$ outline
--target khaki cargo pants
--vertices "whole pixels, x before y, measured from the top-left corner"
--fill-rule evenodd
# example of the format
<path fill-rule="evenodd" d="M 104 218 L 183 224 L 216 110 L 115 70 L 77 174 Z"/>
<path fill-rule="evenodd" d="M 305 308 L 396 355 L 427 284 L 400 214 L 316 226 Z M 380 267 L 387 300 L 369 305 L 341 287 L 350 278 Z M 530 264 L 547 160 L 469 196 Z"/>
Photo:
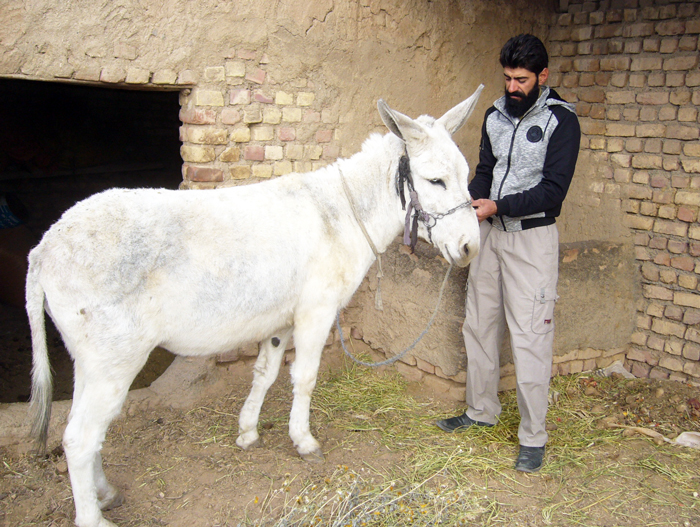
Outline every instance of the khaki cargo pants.
<path fill-rule="evenodd" d="M 495 424 L 501 408 L 497 393 L 500 375 L 499 360 L 499 345 L 503 340 L 506 324 L 509 331 L 517 384 L 517 400 L 521 419 L 518 436 L 520 445 L 535 447 L 544 446 L 549 438 L 545 429 L 548 400 L 548 390 L 551 373 L 554 327 L 553 315 L 558 275 L 558 231 L 555 224 L 516 232 L 503 232 L 484 220 L 481 224 L 481 251 L 471 263 L 467 285 L 466 314 L 463 330 L 468 362 L 466 388 L 467 415 L 474 420 Z"/>

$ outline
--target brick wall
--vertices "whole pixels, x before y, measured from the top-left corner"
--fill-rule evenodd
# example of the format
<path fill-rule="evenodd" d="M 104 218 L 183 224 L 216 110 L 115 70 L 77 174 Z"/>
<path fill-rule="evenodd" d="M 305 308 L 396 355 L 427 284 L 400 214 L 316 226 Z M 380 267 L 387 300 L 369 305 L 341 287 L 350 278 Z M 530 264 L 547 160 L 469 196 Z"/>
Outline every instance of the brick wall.
<path fill-rule="evenodd" d="M 699 291 L 700 257 L 700 131 L 698 116 L 700 100 L 700 80 L 698 44 L 700 29 L 700 3 L 668 0 L 559 0 L 560 11 L 552 20 L 549 43 L 551 62 L 550 84 L 568 100 L 576 103 L 583 133 L 582 151 L 587 151 L 593 163 L 605 169 L 585 174 L 591 195 L 600 200 L 618 199 L 627 226 L 633 233 L 643 298 L 639 301 L 637 322 L 627 354 L 627 365 L 636 376 L 699 382 L 700 378 L 700 296 Z"/>
<path fill-rule="evenodd" d="M 319 96 L 311 79 L 301 78 L 279 84 L 268 73 L 269 60 L 265 55 L 246 50 L 239 50 L 222 65 L 205 67 L 201 78 L 195 88 L 183 94 L 182 108 L 180 118 L 183 124 L 181 130 L 184 188 L 209 188 L 236 184 L 249 179 L 259 180 L 292 172 L 302 172 L 314 170 L 338 158 L 340 154 L 338 143 L 338 116 L 326 94 Z"/>

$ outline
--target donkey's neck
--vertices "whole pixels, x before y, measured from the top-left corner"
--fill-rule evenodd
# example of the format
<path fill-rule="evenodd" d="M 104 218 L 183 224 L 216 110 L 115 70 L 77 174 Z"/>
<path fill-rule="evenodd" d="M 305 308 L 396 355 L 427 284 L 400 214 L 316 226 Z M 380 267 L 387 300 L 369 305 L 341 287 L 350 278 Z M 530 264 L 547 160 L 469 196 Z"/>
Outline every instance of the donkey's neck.
<path fill-rule="evenodd" d="M 402 224 L 400 211 L 401 205 L 396 190 L 396 177 L 400 158 L 404 151 L 403 141 L 389 133 L 383 136 L 374 134 L 363 143 L 362 150 L 348 159 L 340 160 L 336 163 L 339 177 L 343 177 L 347 185 L 347 193 L 339 180 L 340 194 L 352 201 L 353 214 L 358 222 L 361 222 L 379 253 L 383 253 L 402 231 Z"/>

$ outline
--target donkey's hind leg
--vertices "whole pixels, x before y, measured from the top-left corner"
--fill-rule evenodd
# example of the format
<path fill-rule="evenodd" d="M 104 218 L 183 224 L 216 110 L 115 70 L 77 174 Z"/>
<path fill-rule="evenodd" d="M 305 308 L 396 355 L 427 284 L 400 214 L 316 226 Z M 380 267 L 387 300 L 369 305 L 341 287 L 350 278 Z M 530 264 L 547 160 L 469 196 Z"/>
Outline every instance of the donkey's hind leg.
<path fill-rule="evenodd" d="M 102 459 L 100 452 L 98 451 L 93 462 L 93 479 L 96 489 L 99 508 L 102 510 L 109 510 L 120 506 L 124 500 L 122 493 L 108 482 L 103 470 Z M 76 403 L 82 396 L 85 385 L 85 375 L 82 373 L 80 364 L 76 362 L 75 366 L 74 395 L 73 393 L 74 408 L 78 407 Z M 72 416 L 73 410 L 70 411 Z"/>
<path fill-rule="evenodd" d="M 110 510 L 118 507 L 122 505 L 124 501 L 124 497 L 120 490 L 109 483 L 104 473 L 101 454 L 98 452 L 95 457 L 93 468 L 94 481 L 96 488 L 99 510 Z"/>
<path fill-rule="evenodd" d="M 239 436 L 236 441 L 237 445 L 244 450 L 256 445 L 260 439 L 257 429 L 260 411 L 267 392 L 277 378 L 286 346 L 294 328 L 288 328 L 261 343 L 259 355 L 254 368 L 254 377 L 251 391 L 244 404 L 239 417 Z"/>
<path fill-rule="evenodd" d="M 76 386 L 73 404 L 63 439 L 75 504 L 76 514 L 75 524 L 79 527 L 113 527 L 114 524 L 103 518 L 101 510 L 114 507 L 121 503 L 121 494 L 108 483 L 103 471 L 100 450 L 110 423 L 118 414 L 127 395 L 131 383 L 143 365 L 142 361 L 134 361 L 130 363 L 108 364 L 91 359 L 83 353 L 76 355 L 75 380 Z"/>

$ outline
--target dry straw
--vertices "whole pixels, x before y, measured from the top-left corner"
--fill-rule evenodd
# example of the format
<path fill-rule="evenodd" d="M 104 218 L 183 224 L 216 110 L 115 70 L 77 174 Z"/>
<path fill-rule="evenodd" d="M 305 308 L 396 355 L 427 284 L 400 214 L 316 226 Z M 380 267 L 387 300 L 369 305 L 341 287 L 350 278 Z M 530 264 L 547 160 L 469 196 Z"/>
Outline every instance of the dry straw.
<path fill-rule="evenodd" d="M 548 419 L 551 428 L 546 465 L 539 474 L 527 475 L 513 470 L 519 419 L 514 391 L 500 394 L 503 408 L 500 422 L 494 428 L 479 428 L 462 433 L 445 434 L 434 425 L 435 420 L 455 411 L 443 402 L 420 402 L 406 394 L 406 382 L 394 372 L 382 373 L 348 364 L 344 370 L 330 374 L 316 389 L 313 401 L 314 420 L 324 420 L 323 424 L 348 431 L 348 442 L 378 441 L 388 450 L 400 456 L 401 462 L 381 470 L 368 464 L 360 470 L 341 466 L 322 481 L 310 479 L 267 516 L 242 524 L 273 527 L 312 526 L 347 527 L 414 525 L 421 526 L 506 525 L 695 525 L 700 518 L 700 474 L 697 470 L 700 454 L 656 445 L 645 439 L 623 437 L 619 429 L 601 426 L 600 408 L 613 408 L 613 401 L 605 400 L 606 383 L 625 381 L 598 380 L 600 398 L 584 396 L 580 375 L 553 378 Z M 649 453 L 638 457 L 640 448 Z"/>

